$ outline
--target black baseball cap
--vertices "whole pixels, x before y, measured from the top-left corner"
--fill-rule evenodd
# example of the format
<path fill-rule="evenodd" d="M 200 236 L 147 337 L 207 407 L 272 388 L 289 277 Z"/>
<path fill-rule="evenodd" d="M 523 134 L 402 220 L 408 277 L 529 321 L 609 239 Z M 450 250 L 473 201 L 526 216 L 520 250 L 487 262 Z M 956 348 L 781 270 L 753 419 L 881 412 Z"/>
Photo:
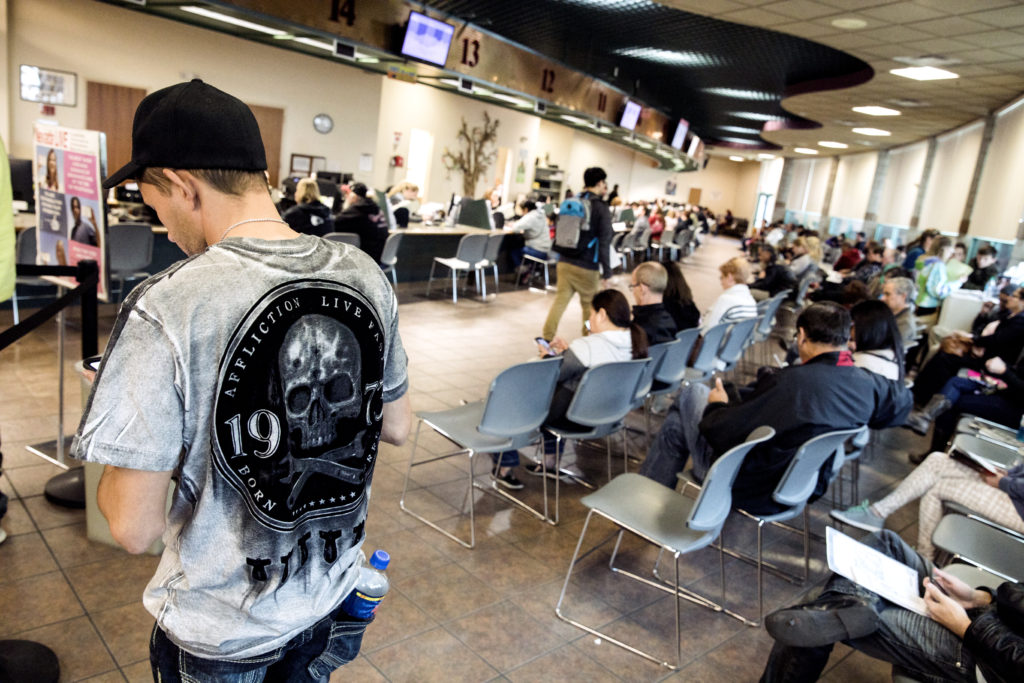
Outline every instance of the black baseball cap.
<path fill-rule="evenodd" d="M 262 171 L 267 169 L 264 147 L 257 122 L 252 112 L 243 101 L 197 79 L 158 90 L 144 98 L 136 111 L 133 123 L 131 161 L 106 179 L 103 184 L 104 190 L 115 186 L 127 179 L 138 179 L 147 167 L 165 167 L 181 169 L 224 169 L 250 171 Z"/>

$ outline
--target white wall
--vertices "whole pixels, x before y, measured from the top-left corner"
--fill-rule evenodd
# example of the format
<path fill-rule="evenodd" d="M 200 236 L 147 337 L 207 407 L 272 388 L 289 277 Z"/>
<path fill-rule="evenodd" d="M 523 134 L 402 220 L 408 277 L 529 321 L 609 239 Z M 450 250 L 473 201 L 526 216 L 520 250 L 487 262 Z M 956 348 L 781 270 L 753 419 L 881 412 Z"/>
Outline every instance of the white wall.
<path fill-rule="evenodd" d="M 86 118 L 86 84 L 89 80 L 152 90 L 181 81 L 194 74 L 252 104 L 284 108 L 281 173 L 287 173 L 291 153 L 323 156 L 345 171 L 356 171 L 360 153 L 374 153 L 382 77 L 338 64 L 101 3 L 65 0 L 10 0 L 9 73 L 22 63 L 75 72 L 78 76 L 78 107 L 56 107 L 59 124 L 84 129 Z M 2 92 L 11 111 L 11 155 L 29 158 L 33 121 L 38 118 L 40 105 L 21 101 L 10 87 Z M 332 115 L 336 128 L 325 136 L 314 131 L 312 118 L 321 111 Z"/>
<path fill-rule="evenodd" d="M 863 219 L 866 211 L 878 158 L 877 152 L 862 153 L 840 156 L 829 213 L 831 217 L 841 217 L 855 219 Z"/>
<path fill-rule="evenodd" d="M 888 169 L 877 211 L 877 222 L 886 224 L 904 226 L 909 225 L 921 180 L 927 153 L 927 141 L 890 150 Z"/>
<path fill-rule="evenodd" d="M 982 173 L 968 230 L 968 234 L 1007 240 L 1016 239 L 1020 221 L 1024 212 L 1024 194 L 1021 190 L 1020 181 L 1024 173 L 1024 100 L 1022 99 L 998 115 L 993 136 Z"/>
<path fill-rule="evenodd" d="M 9 60 L 10 39 L 8 23 L 8 0 L 0 0 L 0 45 L 4 46 L 0 50 L 0 137 L 5 143 L 6 149 L 10 152 L 11 145 L 9 111 L 9 106 L 6 93 L 10 92 L 10 78 L 11 68 Z"/>
<path fill-rule="evenodd" d="M 933 228 L 946 232 L 958 232 L 982 140 L 984 121 L 979 121 L 937 138 L 936 151 L 920 216 L 919 228 L 924 229 Z"/>

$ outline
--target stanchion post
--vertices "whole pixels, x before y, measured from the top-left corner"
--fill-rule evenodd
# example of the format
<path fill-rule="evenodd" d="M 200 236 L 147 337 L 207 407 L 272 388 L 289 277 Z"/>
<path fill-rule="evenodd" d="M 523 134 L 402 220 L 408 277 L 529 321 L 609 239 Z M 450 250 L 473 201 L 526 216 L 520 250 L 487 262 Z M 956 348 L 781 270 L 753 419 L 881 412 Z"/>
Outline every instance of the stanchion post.
<path fill-rule="evenodd" d="M 81 314 L 81 351 L 83 359 L 96 355 L 98 351 L 98 318 L 97 285 L 82 287 L 80 296 Z M 98 283 L 98 266 L 96 262 L 91 260 L 87 260 L 78 262 L 79 272 L 76 279 L 81 283 L 89 281 L 93 277 Z"/>

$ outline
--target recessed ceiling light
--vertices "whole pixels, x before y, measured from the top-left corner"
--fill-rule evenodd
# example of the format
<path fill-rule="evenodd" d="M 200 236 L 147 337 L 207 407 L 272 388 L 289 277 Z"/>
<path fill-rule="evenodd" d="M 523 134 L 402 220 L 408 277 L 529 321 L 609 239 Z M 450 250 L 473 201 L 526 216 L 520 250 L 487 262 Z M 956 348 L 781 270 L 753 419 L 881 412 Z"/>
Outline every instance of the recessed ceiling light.
<path fill-rule="evenodd" d="M 763 142 L 748 139 L 732 137 L 721 137 L 717 139 L 726 142 L 730 142 L 750 146 L 763 146 Z"/>
<path fill-rule="evenodd" d="M 835 141 L 819 141 L 817 145 L 824 147 L 838 149 L 844 149 L 849 148 L 847 144 Z"/>
<path fill-rule="evenodd" d="M 868 127 L 859 127 L 851 129 L 853 133 L 858 134 L 872 136 L 891 136 L 891 131 Z"/>
<path fill-rule="evenodd" d="M 874 116 L 897 116 L 901 114 L 901 111 L 880 106 L 871 105 L 873 106 L 865 106 L 853 107 L 852 110 L 859 113 Z"/>
<path fill-rule="evenodd" d="M 849 17 L 844 18 L 838 18 L 831 21 L 831 25 L 837 28 L 848 30 L 855 30 L 863 28 L 868 25 L 867 21 L 859 18 Z"/>
<path fill-rule="evenodd" d="M 777 99 L 777 96 L 771 93 L 759 91 L 720 87 L 712 87 L 710 88 L 704 88 L 703 91 L 713 95 L 738 99 L 745 99 L 759 101 L 771 101 Z"/>
<path fill-rule="evenodd" d="M 760 129 L 739 127 L 737 126 L 722 125 L 717 127 L 718 129 L 723 131 L 744 134 L 759 135 L 761 131 Z"/>
<path fill-rule="evenodd" d="M 743 162 L 747 160 L 744 157 L 735 155 L 731 155 L 727 158 L 732 161 L 737 162 Z"/>
<path fill-rule="evenodd" d="M 676 51 L 647 47 L 619 48 L 613 52 L 619 55 L 667 65 L 680 66 L 712 67 L 721 66 L 722 60 L 715 55 L 684 51 Z"/>
<path fill-rule="evenodd" d="M 492 98 L 512 104 L 521 107 L 527 107 L 532 106 L 530 102 L 524 99 L 502 93 L 494 92 L 490 92 L 489 94 Z"/>
<path fill-rule="evenodd" d="M 917 67 L 909 67 L 889 70 L 894 75 L 920 81 L 951 79 L 959 78 L 959 75 L 953 72 L 929 66 L 921 66 Z"/>
<path fill-rule="evenodd" d="M 800 147 L 796 147 L 794 151 L 801 154 L 813 155 L 817 155 L 818 151 L 814 149 L 810 148 Z"/>
<path fill-rule="evenodd" d="M 775 158 L 775 155 L 766 153 L 762 153 L 758 154 L 757 158 L 761 160 L 771 160 Z"/>
<path fill-rule="evenodd" d="M 728 112 L 728 115 L 743 119 L 757 121 L 770 121 L 783 120 L 784 117 L 773 115 L 754 112 L 737 112 Z"/>
<path fill-rule="evenodd" d="M 923 106 L 927 103 L 922 102 L 922 101 L 910 98 L 893 98 L 886 101 L 899 107 L 910 108 Z"/>
<path fill-rule="evenodd" d="M 225 23 L 263 33 L 273 36 L 283 36 L 287 35 L 287 31 L 276 29 L 218 12 L 195 6 L 184 6 L 180 8 L 182 11 Z"/>
<path fill-rule="evenodd" d="M 652 137 L 656 139 L 661 139 L 663 134 L 659 131 L 655 131 L 657 132 L 652 133 Z"/>
<path fill-rule="evenodd" d="M 563 114 L 559 116 L 564 120 L 568 121 L 577 125 L 587 125 L 590 123 L 585 119 L 570 115 Z"/>

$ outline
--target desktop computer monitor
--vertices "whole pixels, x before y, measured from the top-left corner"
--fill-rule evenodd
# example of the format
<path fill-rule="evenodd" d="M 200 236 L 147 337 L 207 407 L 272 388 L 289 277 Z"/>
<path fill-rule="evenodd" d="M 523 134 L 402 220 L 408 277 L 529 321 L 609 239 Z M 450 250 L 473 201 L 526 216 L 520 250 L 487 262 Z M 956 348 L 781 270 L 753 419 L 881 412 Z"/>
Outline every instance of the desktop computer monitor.
<path fill-rule="evenodd" d="M 484 199 L 477 199 L 463 198 L 460 204 L 456 224 L 484 229 L 493 229 L 494 226 L 488 201 Z"/>
<path fill-rule="evenodd" d="M 34 211 L 34 188 L 31 159 L 24 159 L 9 157 L 10 171 L 10 175 L 13 198 L 16 201 L 23 201 L 27 203 L 29 212 Z"/>
<path fill-rule="evenodd" d="M 343 174 L 339 172 L 323 171 L 317 171 L 314 176 L 319 180 L 323 180 L 330 181 L 338 185 L 342 184 L 342 178 Z"/>

